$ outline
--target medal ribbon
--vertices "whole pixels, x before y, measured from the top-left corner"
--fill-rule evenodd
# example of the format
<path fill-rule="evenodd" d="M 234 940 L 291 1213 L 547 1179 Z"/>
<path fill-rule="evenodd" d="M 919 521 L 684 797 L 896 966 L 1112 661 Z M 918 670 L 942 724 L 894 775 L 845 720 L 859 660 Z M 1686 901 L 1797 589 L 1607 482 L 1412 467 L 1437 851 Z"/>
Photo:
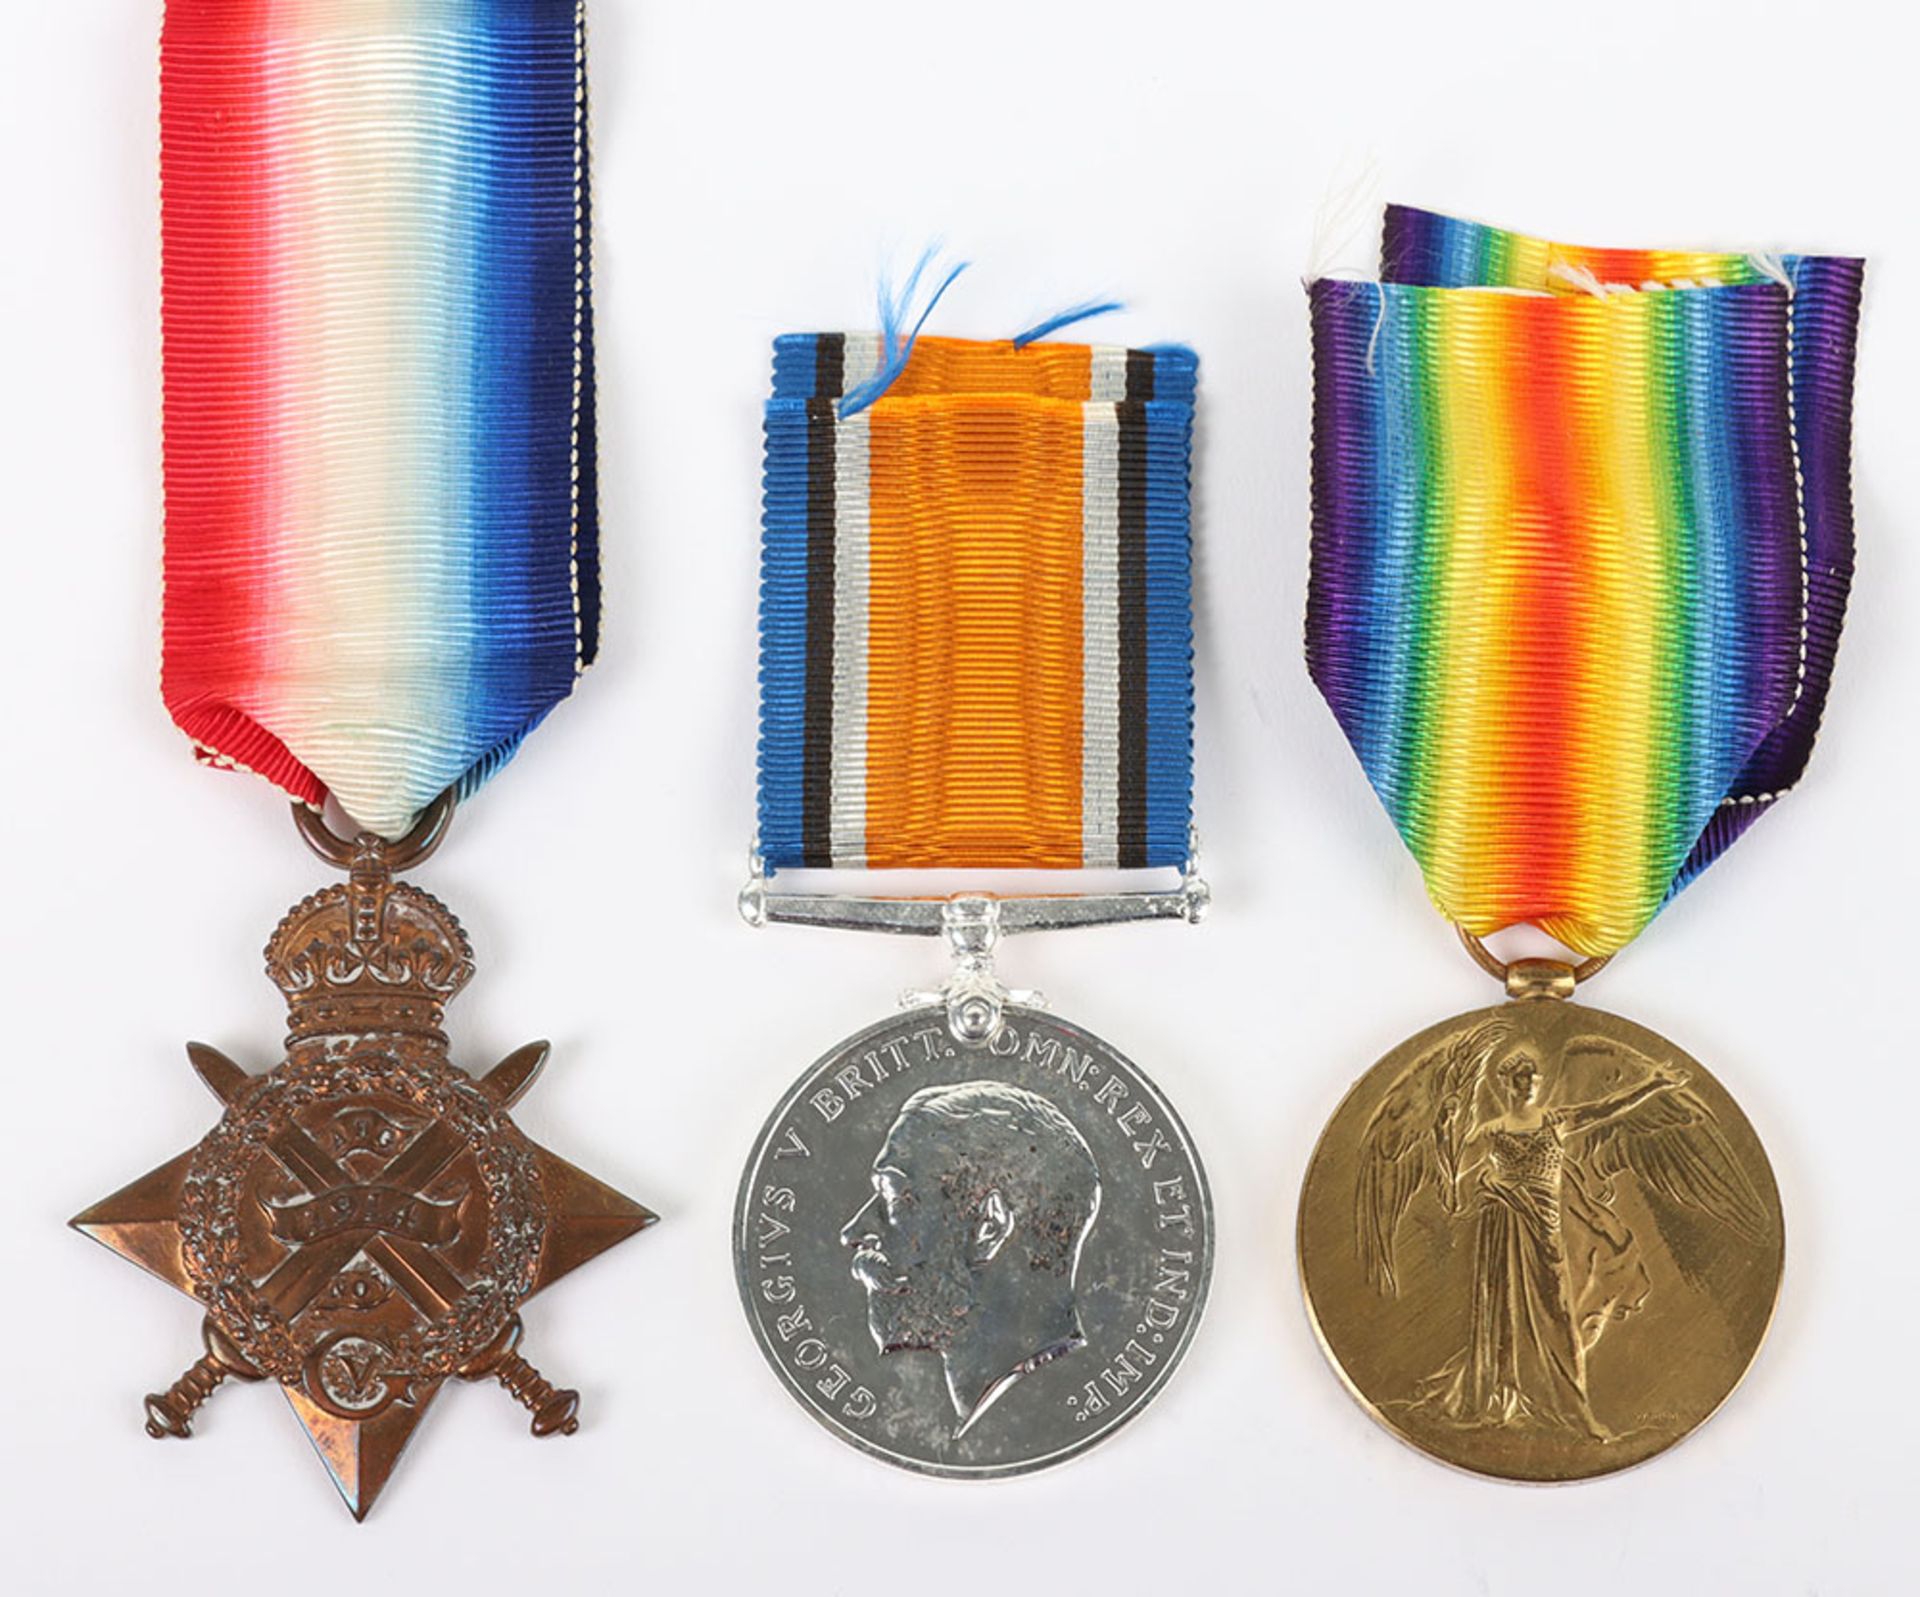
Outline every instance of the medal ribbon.
<path fill-rule="evenodd" d="M 509 758 L 596 653 L 598 601 L 583 34 L 578 0 L 168 0 L 161 49 L 166 537 L 162 681 L 167 708 L 206 761 L 259 772 L 309 804 L 333 794 L 356 823 L 392 837 L 448 785 L 469 792 Z"/>
<path fill-rule="evenodd" d="M 760 849 L 767 866 L 1132 868 L 1178 865 L 1188 856 L 1192 746 L 1189 465 L 1196 362 L 1191 351 L 919 338 L 892 384 L 872 403 L 841 403 L 883 368 L 881 334 L 823 334 L 779 338 L 767 414 L 761 621 Z"/>
<path fill-rule="evenodd" d="M 1307 633 L 1309 667 L 1422 871 L 1437 907 L 1476 935 L 1530 921 L 1584 956 L 1616 952 L 1799 777 L 1818 729 L 1851 576 L 1850 415 L 1861 262 L 1849 259 L 1577 250 L 1396 207 L 1388 213 L 1384 284 L 1321 280 L 1310 286 L 1315 371 L 1313 553 Z"/>

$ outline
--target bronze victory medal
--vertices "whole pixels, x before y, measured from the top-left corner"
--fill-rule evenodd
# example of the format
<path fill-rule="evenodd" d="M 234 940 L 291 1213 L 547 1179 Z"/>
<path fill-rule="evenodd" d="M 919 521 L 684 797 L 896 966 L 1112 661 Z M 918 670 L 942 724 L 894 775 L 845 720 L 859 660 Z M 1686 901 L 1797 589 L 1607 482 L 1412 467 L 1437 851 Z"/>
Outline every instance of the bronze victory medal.
<path fill-rule="evenodd" d="M 1783 1219 L 1770 1165 L 1751 1125 L 1720 1084 L 1686 1054 L 1639 1024 L 1555 997 L 1537 996 L 1470 1013 L 1428 1029 L 1388 1053 L 1351 1090 L 1319 1139 L 1301 1195 L 1297 1246 L 1306 1301 L 1317 1335 L 1352 1393 L 1386 1428 L 1426 1453 L 1467 1470 L 1523 1481 L 1569 1481 L 1625 1469 L 1665 1450 L 1711 1416 L 1746 1372 L 1767 1330 L 1783 1270 Z"/>
<path fill-rule="evenodd" d="M 226 1110 L 201 1143 L 75 1218 L 73 1225 L 205 1305 L 205 1355 L 166 1391 L 146 1398 L 146 1429 L 155 1438 L 190 1436 L 197 1409 L 226 1378 L 277 1381 L 356 1518 L 364 1516 L 447 1378 L 495 1379 L 530 1410 L 536 1437 L 576 1431 L 578 1393 L 553 1388 L 519 1353 L 521 1303 L 565 1274 L 653 1221 L 652 1213 L 524 1136 L 507 1114 L 546 1061 L 547 1044 L 528 1044 L 476 1078 L 450 1062 L 441 1011 L 472 975 L 471 949 L 457 919 L 433 897 L 392 877 L 392 869 L 432 851 L 452 806 L 443 800 L 409 839 L 391 845 L 368 833 L 347 844 L 296 807 L 306 837 L 352 876 L 309 897 L 286 915 L 266 949 L 269 972 L 288 998 L 289 1033 L 283 1062 L 257 1077 L 205 1045 L 188 1045 L 192 1066 Z"/>

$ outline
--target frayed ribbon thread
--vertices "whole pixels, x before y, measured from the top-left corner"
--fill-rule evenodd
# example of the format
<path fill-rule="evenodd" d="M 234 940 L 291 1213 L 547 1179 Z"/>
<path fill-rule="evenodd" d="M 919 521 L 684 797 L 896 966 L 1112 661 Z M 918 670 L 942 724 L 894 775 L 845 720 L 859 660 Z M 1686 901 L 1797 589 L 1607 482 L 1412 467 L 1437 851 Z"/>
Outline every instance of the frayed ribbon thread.
<path fill-rule="evenodd" d="M 926 249 L 897 295 L 884 274 L 878 288 L 878 306 L 883 356 L 879 369 L 840 398 L 837 415 L 844 420 L 874 405 L 891 387 L 905 369 L 924 326 L 946 292 L 971 263 L 963 261 L 953 266 L 940 281 L 903 336 L 902 331 L 923 278 L 932 264 L 938 247 Z M 1078 322 L 1125 309 L 1124 301 L 1090 299 L 1063 310 L 1016 335 L 1010 342 L 1015 349 L 1022 349 Z"/>
<path fill-rule="evenodd" d="M 843 420 L 876 403 L 904 371 L 921 330 L 947 290 L 971 263 L 960 261 L 947 272 L 903 338 L 900 332 L 921 282 L 937 251 L 931 246 L 922 255 L 899 293 L 896 297 L 887 276 L 882 276 L 877 293 L 883 357 L 879 370 L 842 397 L 837 412 Z"/>
<path fill-rule="evenodd" d="M 1067 327 L 1095 317 L 1124 310 L 1124 302 L 1113 300 L 1090 300 L 1068 308 L 1046 319 L 1017 335 L 1010 341 L 1016 350 L 1046 338 Z"/>

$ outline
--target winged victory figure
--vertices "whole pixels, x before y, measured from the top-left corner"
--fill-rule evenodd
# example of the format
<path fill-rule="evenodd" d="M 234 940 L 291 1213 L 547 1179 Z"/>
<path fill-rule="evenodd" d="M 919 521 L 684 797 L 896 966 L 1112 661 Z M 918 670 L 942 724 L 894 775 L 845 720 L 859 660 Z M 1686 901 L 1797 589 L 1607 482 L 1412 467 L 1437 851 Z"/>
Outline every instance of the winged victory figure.
<path fill-rule="evenodd" d="M 1368 1122 L 1356 1185 L 1356 1231 L 1361 1262 L 1370 1282 L 1385 1295 L 1398 1295 L 1395 1248 L 1400 1223 L 1421 1194 L 1431 1188 L 1443 1212 L 1458 1223 L 1472 1217 L 1474 1230 L 1471 1310 L 1466 1345 L 1421 1383 L 1406 1406 L 1441 1422 L 1467 1426 L 1535 1424 L 1572 1429 L 1604 1442 L 1614 1436 L 1595 1416 L 1588 1395 L 1587 1357 L 1608 1327 L 1642 1307 L 1651 1288 L 1642 1245 L 1616 1209 L 1617 1180 L 1631 1177 L 1657 1219 L 1698 1214 L 1752 1243 L 1767 1234 L 1766 1209 L 1685 1070 L 1601 1037 L 1576 1037 L 1562 1049 L 1562 1059 L 1600 1055 L 1625 1062 L 1632 1086 L 1592 1101 L 1542 1104 L 1542 1050 L 1515 1039 L 1510 1021 L 1497 1015 L 1443 1041 L 1406 1071 Z M 1687 1249 L 1668 1248 L 1683 1276 L 1693 1278 L 1704 1264 Z"/>

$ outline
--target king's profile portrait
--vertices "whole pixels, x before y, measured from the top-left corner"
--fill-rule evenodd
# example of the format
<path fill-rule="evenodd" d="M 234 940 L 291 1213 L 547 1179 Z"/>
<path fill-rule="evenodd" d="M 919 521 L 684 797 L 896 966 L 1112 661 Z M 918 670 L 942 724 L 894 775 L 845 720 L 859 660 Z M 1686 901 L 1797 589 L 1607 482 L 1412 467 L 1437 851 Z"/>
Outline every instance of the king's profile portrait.
<path fill-rule="evenodd" d="M 1024 1375 L 1085 1343 L 1074 1290 L 1082 1250 L 1099 1211 L 1100 1173 L 1087 1140 L 1050 1100 L 1031 1091 L 992 1080 L 921 1089 L 904 1103 L 872 1164 L 871 1195 L 841 1231 L 840 1241 L 852 1251 L 852 1275 L 866 1289 L 868 1326 L 882 1355 L 923 1350 L 940 1355 L 960 1436 Z"/>

